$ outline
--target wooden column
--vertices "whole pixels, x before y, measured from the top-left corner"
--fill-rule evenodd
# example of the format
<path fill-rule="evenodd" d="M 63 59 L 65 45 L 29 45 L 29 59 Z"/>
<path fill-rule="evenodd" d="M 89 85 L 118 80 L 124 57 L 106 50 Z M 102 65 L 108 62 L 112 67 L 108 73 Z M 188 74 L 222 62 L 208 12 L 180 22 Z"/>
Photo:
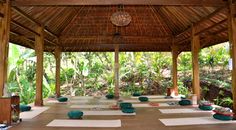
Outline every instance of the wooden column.
<path fill-rule="evenodd" d="M 39 35 L 40 33 L 40 36 L 36 35 L 35 38 L 35 50 L 37 58 L 36 69 L 36 93 L 35 106 L 43 106 L 43 99 L 42 95 L 43 85 L 43 72 L 44 74 L 43 65 L 43 58 L 44 42 L 44 28 L 40 26 L 36 28 L 36 31 Z"/>
<path fill-rule="evenodd" d="M 178 51 L 178 47 L 175 45 L 173 45 L 172 48 L 172 77 L 173 87 L 175 95 L 178 95 L 178 88 L 177 81 L 178 83 L 177 68 L 177 63 L 179 52 Z"/>
<path fill-rule="evenodd" d="M 119 45 L 115 45 L 115 58 L 114 56 L 115 60 L 114 69 L 114 74 L 115 88 L 115 98 L 118 99 L 119 97 Z"/>
<path fill-rule="evenodd" d="M 7 75 L 8 57 L 9 41 L 10 29 L 11 11 L 10 0 L 6 0 L 6 2 L 2 4 L 1 2 L 0 5 L 0 12 L 4 15 L 3 18 L 0 18 L 0 97 L 4 95 L 4 87 L 7 81 Z"/>
<path fill-rule="evenodd" d="M 229 25 L 229 40 L 231 47 L 231 51 L 230 53 L 232 57 L 232 86 L 233 102 L 233 112 L 236 113 L 236 36 L 235 38 L 236 34 L 236 21 L 234 15 L 235 17 L 236 11 L 235 13 L 235 8 L 232 4 L 231 2 L 230 4 L 230 10 L 229 10 L 230 12 L 228 17 L 229 23 L 228 21 Z M 236 115 L 234 115 L 235 120 L 236 119 Z"/>
<path fill-rule="evenodd" d="M 198 102 L 200 99 L 200 87 L 199 72 L 198 56 L 198 55 L 200 47 L 200 42 L 199 35 L 195 35 L 195 27 L 193 27 L 192 30 L 191 46 L 192 56 L 192 81 L 193 93 L 196 94 Z"/>
<path fill-rule="evenodd" d="M 56 96 L 59 97 L 61 95 L 60 90 L 60 73 L 61 59 L 61 48 L 57 46 L 54 53 L 55 54 L 56 66 L 56 79 L 55 77 L 56 81 L 56 87 L 55 85 L 56 92 Z"/>

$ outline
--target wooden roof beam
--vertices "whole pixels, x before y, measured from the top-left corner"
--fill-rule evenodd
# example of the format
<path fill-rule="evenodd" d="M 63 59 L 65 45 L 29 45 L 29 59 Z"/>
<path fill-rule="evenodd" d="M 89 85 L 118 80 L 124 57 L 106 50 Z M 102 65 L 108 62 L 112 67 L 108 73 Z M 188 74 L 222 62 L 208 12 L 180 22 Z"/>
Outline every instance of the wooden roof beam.
<path fill-rule="evenodd" d="M 118 4 L 127 5 L 162 5 L 183 6 L 223 6 L 227 4 L 227 1 L 223 0 L 121 0 L 123 1 L 119 0 L 16 0 L 12 1 L 12 3 L 13 6 L 60 6 L 80 5 L 120 5 Z"/>
<path fill-rule="evenodd" d="M 40 36 L 40 34 L 39 34 L 33 30 L 17 22 L 13 20 L 11 20 L 11 23 L 17 26 L 30 32 L 36 35 Z M 45 38 L 44 40 L 53 45 L 58 45 L 56 43 L 52 42 Z M 15 34 L 16 34 L 16 33 L 15 32 Z"/>
<path fill-rule="evenodd" d="M 34 43 L 34 40 L 28 38 L 18 33 L 11 31 L 10 33 L 21 38 L 29 41 Z M 26 42 L 25 42 L 29 47 L 34 48 L 34 45 L 30 44 L 29 44 Z"/>
<path fill-rule="evenodd" d="M 224 23 L 227 22 L 227 19 L 225 19 L 215 24 L 213 24 L 213 25 L 206 28 L 196 33 L 195 35 L 198 35 L 206 31 L 211 29 Z"/>
<path fill-rule="evenodd" d="M 12 10 L 20 15 L 31 22 L 39 26 L 43 25 L 42 24 L 34 19 L 30 16 L 24 12 L 20 9 L 16 7 L 12 7 Z M 58 36 L 45 27 L 44 30 L 45 32 L 52 36 L 56 38 L 58 38 Z"/>
<path fill-rule="evenodd" d="M 182 35 L 191 31 L 191 28 L 192 26 L 195 27 L 199 25 L 212 17 L 213 17 L 219 13 L 225 10 L 226 8 L 227 10 L 227 6 L 225 6 L 216 10 L 212 13 L 203 18 L 199 21 L 195 23 L 192 24 L 194 25 L 189 25 L 189 27 L 180 33 L 175 36 L 176 37 L 178 37 Z"/>
<path fill-rule="evenodd" d="M 111 39 L 115 37 L 111 35 L 112 36 L 97 35 L 99 36 L 61 36 L 60 38 L 61 40 L 72 39 Z M 146 36 L 135 36 L 121 35 L 121 38 L 125 38 L 130 39 L 134 38 L 137 39 L 172 39 L 172 37 L 170 36 L 161 36 L 163 37 L 159 36 L 160 37 L 156 36 L 158 37 Z"/>
<path fill-rule="evenodd" d="M 208 37 L 212 37 L 216 35 L 225 31 L 227 31 L 227 28 L 223 28 L 223 29 L 217 31 L 208 35 Z M 177 41 L 178 45 L 180 45 L 190 40 L 191 37 L 188 37 L 183 40 L 178 42 Z"/>
<path fill-rule="evenodd" d="M 4 16 L 4 14 L 2 13 L 0 13 L 0 17 L 3 18 Z"/>
<path fill-rule="evenodd" d="M 35 31 L 26 26 L 23 25 L 17 22 L 18 21 L 11 20 L 11 23 L 17 26 L 30 32 L 36 35 L 40 36 L 40 34 L 39 34 Z"/>

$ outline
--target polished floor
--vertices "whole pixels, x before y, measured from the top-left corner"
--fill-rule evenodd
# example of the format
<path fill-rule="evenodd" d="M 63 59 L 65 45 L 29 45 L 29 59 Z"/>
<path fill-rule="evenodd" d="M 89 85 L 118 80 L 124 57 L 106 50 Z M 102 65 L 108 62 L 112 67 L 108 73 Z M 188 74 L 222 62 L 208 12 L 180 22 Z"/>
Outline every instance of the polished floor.
<path fill-rule="evenodd" d="M 206 117 L 213 116 L 209 113 L 196 113 L 176 114 L 165 114 L 161 113 L 158 109 L 160 108 L 136 108 L 136 115 L 134 116 L 84 116 L 83 119 L 85 120 L 87 119 L 104 120 L 121 119 L 122 125 L 122 127 L 118 128 L 81 128 L 59 127 L 47 127 L 46 125 L 50 122 L 55 119 L 68 119 L 67 114 L 68 111 L 73 110 L 69 106 L 74 104 L 70 103 L 64 104 L 51 103 L 49 104 L 45 103 L 46 106 L 50 106 L 50 109 L 42 113 L 36 117 L 32 119 L 28 120 L 24 120 L 19 124 L 18 124 L 14 126 L 9 130 L 78 130 L 76 129 L 83 130 L 236 130 L 236 123 L 232 124 L 222 124 L 206 125 L 202 125 L 180 126 L 166 126 L 159 121 L 159 119 L 164 118 L 168 118 L 191 117 Z M 161 109 L 166 108 L 171 108 L 169 107 L 161 107 Z M 171 107 L 174 108 L 178 108 L 181 106 L 177 106 L 175 107 Z M 88 109 L 79 109 L 82 110 L 90 110 Z M 96 104 L 98 103 L 94 102 L 92 102 Z M 80 100 L 84 100 L 82 99 L 77 99 Z M 184 108 L 186 107 L 182 107 L 180 108 Z"/>

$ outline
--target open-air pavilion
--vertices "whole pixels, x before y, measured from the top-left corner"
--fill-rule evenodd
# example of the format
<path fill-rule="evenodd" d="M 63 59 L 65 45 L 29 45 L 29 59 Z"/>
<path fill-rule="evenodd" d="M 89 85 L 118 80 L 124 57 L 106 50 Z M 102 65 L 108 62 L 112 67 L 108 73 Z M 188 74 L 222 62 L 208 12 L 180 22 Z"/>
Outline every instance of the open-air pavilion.
<path fill-rule="evenodd" d="M 178 56 L 181 52 L 188 51 L 192 51 L 193 77 L 192 87 L 199 101 L 201 99 L 200 94 L 198 54 L 200 49 L 224 42 L 230 41 L 230 54 L 232 58 L 233 67 L 232 72 L 232 89 L 234 104 L 232 105 L 236 114 L 236 31 L 236 23 L 235 19 L 236 13 L 234 0 L 129 0 L 125 1 L 121 0 L 0 0 L 0 92 L 0 96 L 4 96 L 4 86 L 7 81 L 8 51 L 9 42 L 11 42 L 35 50 L 37 58 L 36 77 L 36 91 L 35 106 L 43 106 L 42 88 L 43 68 L 43 52 L 51 52 L 55 55 L 56 61 L 56 95 L 60 97 L 60 58 L 62 52 L 115 52 L 115 96 L 119 99 L 119 52 L 132 51 L 172 52 L 173 66 L 172 75 L 173 85 L 173 89 L 178 95 L 177 76 L 177 60 Z M 126 117 L 120 117 L 125 120 L 121 128 L 113 128 L 116 129 L 163 129 L 183 130 L 184 129 L 233 129 L 236 125 L 230 124 L 206 125 L 193 128 L 191 126 L 175 127 L 167 127 L 157 121 L 159 117 L 172 117 L 169 115 L 153 114 L 153 110 L 140 109 L 140 116 L 137 115 L 136 119 L 130 119 Z M 49 128 L 45 126 L 55 117 L 64 117 L 67 115 L 57 115 L 54 111 L 66 109 L 68 107 L 60 106 L 53 106 L 48 111 L 35 119 L 31 120 L 28 124 L 24 122 L 12 129 L 59 129 L 51 127 Z M 90 117 L 87 119 L 109 119 L 111 118 L 101 116 L 97 118 Z M 126 22 L 128 21 L 128 25 L 120 25 L 119 20 Z M 126 17 L 123 13 L 112 16 L 117 12 L 127 12 Z M 113 21 L 118 22 L 116 26 Z M 110 117 L 115 120 L 117 117 Z M 178 114 L 175 117 L 182 115 Z"/>

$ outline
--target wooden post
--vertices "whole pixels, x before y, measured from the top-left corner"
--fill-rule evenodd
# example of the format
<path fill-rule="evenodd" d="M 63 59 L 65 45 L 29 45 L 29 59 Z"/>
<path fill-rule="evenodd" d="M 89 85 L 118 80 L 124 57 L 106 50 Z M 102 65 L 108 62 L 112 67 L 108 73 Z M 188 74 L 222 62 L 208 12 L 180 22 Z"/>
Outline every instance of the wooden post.
<path fill-rule="evenodd" d="M 192 27 L 192 34 L 191 43 L 192 59 L 192 81 L 193 93 L 196 94 L 198 102 L 200 99 L 200 87 L 199 72 L 198 56 L 198 55 L 200 47 L 200 42 L 199 35 L 195 35 L 195 27 Z"/>
<path fill-rule="evenodd" d="M 61 48 L 58 46 L 57 46 L 54 53 L 55 54 L 56 66 L 56 87 L 55 85 L 56 92 L 56 96 L 59 97 L 61 95 L 60 90 L 60 68 L 61 64 L 60 66 L 61 62 Z"/>
<path fill-rule="evenodd" d="M 236 21 L 234 15 L 235 17 L 236 11 L 235 13 L 235 8 L 232 4 L 232 1 L 230 1 L 230 5 L 229 10 L 230 12 L 228 16 L 229 24 L 228 28 L 229 30 L 229 40 L 231 47 L 230 51 L 231 51 L 230 53 L 232 57 L 232 86 L 233 102 L 233 112 L 236 113 L 236 36 L 235 38 L 236 32 Z M 234 119 L 236 119 L 236 115 L 234 115 Z"/>
<path fill-rule="evenodd" d="M 173 87 L 175 95 L 178 95 L 178 83 L 177 85 L 178 80 L 177 77 L 178 79 L 177 72 L 177 63 L 179 52 L 178 51 L 178 47 L 175 45 L 173 45 L 172 48 L 172 75 Z"/>
<path fill-rule="evenodd" d="M 115 65 L 114 69 L 114 73 L 115 77 L 114 75 L 115 85 L 115 98 L 118 99 L 119 97 L 119 45 L 115 45 L 115 55 L 114 59 L 115 57 L 115 62 L 114 67 Z"/>
<path fill-rule="evenodd" d="M 4 3 L 0 3 L 0 12 L 5 16 L 2 18 L 0 18 L 0 97 L 4 95 L 4 87 L 7 81 L 7 79 L 8 57 L 9 41 L 10 29 L 11 11 L 10 0 L 6 0 L 6 2 Z"/>
<path fill-rule="evenodd" d="M 43 106 L 43 99 L 42 95 L 43 85 L 43 72 L 44 74 L 43 65 L 43 58 L 44 42 L 44 28 L 42 26 L 39 26 L 36 28 L 36 32 L 40 34 L 40 36 L 36 35 L 35 36 L 35 50 L 37 58 L 36 69 L 36 93 L 35 106 Z"/>

